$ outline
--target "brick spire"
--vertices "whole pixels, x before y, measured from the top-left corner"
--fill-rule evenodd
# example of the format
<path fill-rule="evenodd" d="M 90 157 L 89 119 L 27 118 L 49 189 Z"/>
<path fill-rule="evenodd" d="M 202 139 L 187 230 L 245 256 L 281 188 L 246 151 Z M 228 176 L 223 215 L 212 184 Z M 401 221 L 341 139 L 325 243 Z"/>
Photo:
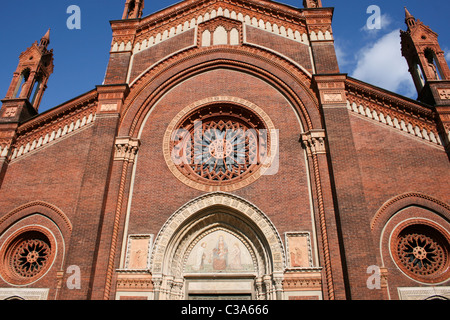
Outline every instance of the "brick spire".
<path fill-rule="evenodd" d="M 41 38 L 40 45 L 42 47 L 47 48 L 50 43 L 50 28 L 49 28 L 45 35 Z"/>
<path fill-rule="evenodd" d="M 409 29 L 415 26 L 416 22 L 416 21 L 415 17 L 411 14 L 406 7 L 404 7 L 405 11 L 405 23 L 407 24 L 408 28 Z"/>

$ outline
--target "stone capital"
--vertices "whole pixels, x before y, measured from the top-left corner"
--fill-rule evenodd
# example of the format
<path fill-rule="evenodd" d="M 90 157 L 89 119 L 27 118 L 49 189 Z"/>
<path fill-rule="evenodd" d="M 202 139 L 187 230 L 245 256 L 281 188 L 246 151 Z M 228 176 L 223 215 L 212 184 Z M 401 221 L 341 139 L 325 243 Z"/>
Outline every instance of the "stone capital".
<path fill-rule="evenodd" d="M 139 139 L 127 137 L 120 137 L 116 139 L 115 146 L 115 151 L 114 160 L 117 161 L 127 161 L 131 163 L 134 163 L 135 157 L 138 151 L 140 146 L 140 142 Z"/>
<path fill-rule="evenodd" d="M 301 134 L 300 141 L 305 149 L 306 149 L 309 156 L 315 154 L 322 154 L 326 153 L 326 145 L 325 143 L 326 135 L 325 131 L 320 129 L 321 130 L 312 130 L 308 132 L 304 133 Z"/>

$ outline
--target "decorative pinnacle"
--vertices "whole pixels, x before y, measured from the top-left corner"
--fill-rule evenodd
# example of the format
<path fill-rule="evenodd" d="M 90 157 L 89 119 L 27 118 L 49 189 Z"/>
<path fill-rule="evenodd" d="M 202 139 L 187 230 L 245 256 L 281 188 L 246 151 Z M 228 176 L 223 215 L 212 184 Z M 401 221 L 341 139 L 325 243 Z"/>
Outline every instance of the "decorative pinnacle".
<path fill-rule="evenodd" d="M 408 27 L 410 27 L 414 26 L 416 21 L 415 17 L 411 14 L 406 7 L 404 7 L 405 11 L 405 23 L 406 23 Z"/>
<path fill-rule="evenodd" d="M 47 47 L 49 45 L 50 41 L 50 28 L 49 28 L 45 35 L 41 38 L 41 43 L 40 41 L 41 46 Z"/>

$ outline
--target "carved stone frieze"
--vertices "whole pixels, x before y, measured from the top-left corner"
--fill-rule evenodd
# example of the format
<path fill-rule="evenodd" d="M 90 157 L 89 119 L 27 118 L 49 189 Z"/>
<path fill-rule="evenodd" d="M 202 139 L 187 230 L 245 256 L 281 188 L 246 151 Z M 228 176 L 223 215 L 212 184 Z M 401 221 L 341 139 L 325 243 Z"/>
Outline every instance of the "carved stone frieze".
<path fill-rule="evenodd" d="M 117 291 L 132 291 L 134 292 L 139 291 L 153 291 L 153 283 L 151 274 L 148 272 L 131 272 L 123 270 L 117 270 L 118 274 L 117 281 Z"/>
<path fill-rule="evenodd" d="M 284 291 L 292 291 L 315 290 L 321 290 L 322 282 L 321 268 L 309 268 L 311 269 L 306 269 L 302 271 L 285 273 L 283 283 L 283 287 Z"/>
<path fill-rule="evenodd" d="M 439 96 L 441 100 L 450 100 L 450 89 L 437 89 Z"/>

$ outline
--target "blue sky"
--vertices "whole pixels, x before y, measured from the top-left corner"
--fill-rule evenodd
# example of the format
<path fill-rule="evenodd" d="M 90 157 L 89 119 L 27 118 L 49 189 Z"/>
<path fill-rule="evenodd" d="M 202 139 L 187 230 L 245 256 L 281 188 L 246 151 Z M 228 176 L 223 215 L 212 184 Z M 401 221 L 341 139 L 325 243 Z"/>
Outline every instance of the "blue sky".
<path fill-rule="evenodd" d="M 20 1 L 7 1 L 2 4 L 0 24 L 0 36 L 3 45 L 0 54 L 0 98 L 4 97 L 18 62 L 18 56 L 35 41 L 39 41 L 46 31 L 51 27 L 51 42 L 49 47 L 54 49 L 54 61 L 55 67 L 40 107 L 40 112 L 47 110 L 95 88 L 102 83 L 107 66 L 111 41 L 110 20 L 120 19 L 123 11 L 125 0 L 22 0 Z M 404 60 L 401 56 L 399 30 L 406 28 L 404 21 L 404 6 L 407 6 L 411 13 L 439 34 L 440 47 L 446 52 L 448 61 L 450 61 L 450 36 L 448 14 L 450 7 L 449 0 L 439 0 L 427 2 L 420 0 L 322 0 L 324 6 L 335 8 L 333 26 L 335 41 L 341 72 L 370 83 L 412 98 L 417 97 Z M 68 18 L 67 9 L 70 5 L 78 5 L 81 10 L 81 30 L 69 30 L 66 23 Z M 367 8 L 371 5 L 377 5 L 382 11 L 381 29 L 371 30 L 365 28 L 367 20 L 372 15 L 367 13 Z M 147 15 L 179 2 L 174 0 L 147 1 L 143 15 Z M 296 7 L 302 7 L 302 0 L 281 0 L 280 2 Z"/>

